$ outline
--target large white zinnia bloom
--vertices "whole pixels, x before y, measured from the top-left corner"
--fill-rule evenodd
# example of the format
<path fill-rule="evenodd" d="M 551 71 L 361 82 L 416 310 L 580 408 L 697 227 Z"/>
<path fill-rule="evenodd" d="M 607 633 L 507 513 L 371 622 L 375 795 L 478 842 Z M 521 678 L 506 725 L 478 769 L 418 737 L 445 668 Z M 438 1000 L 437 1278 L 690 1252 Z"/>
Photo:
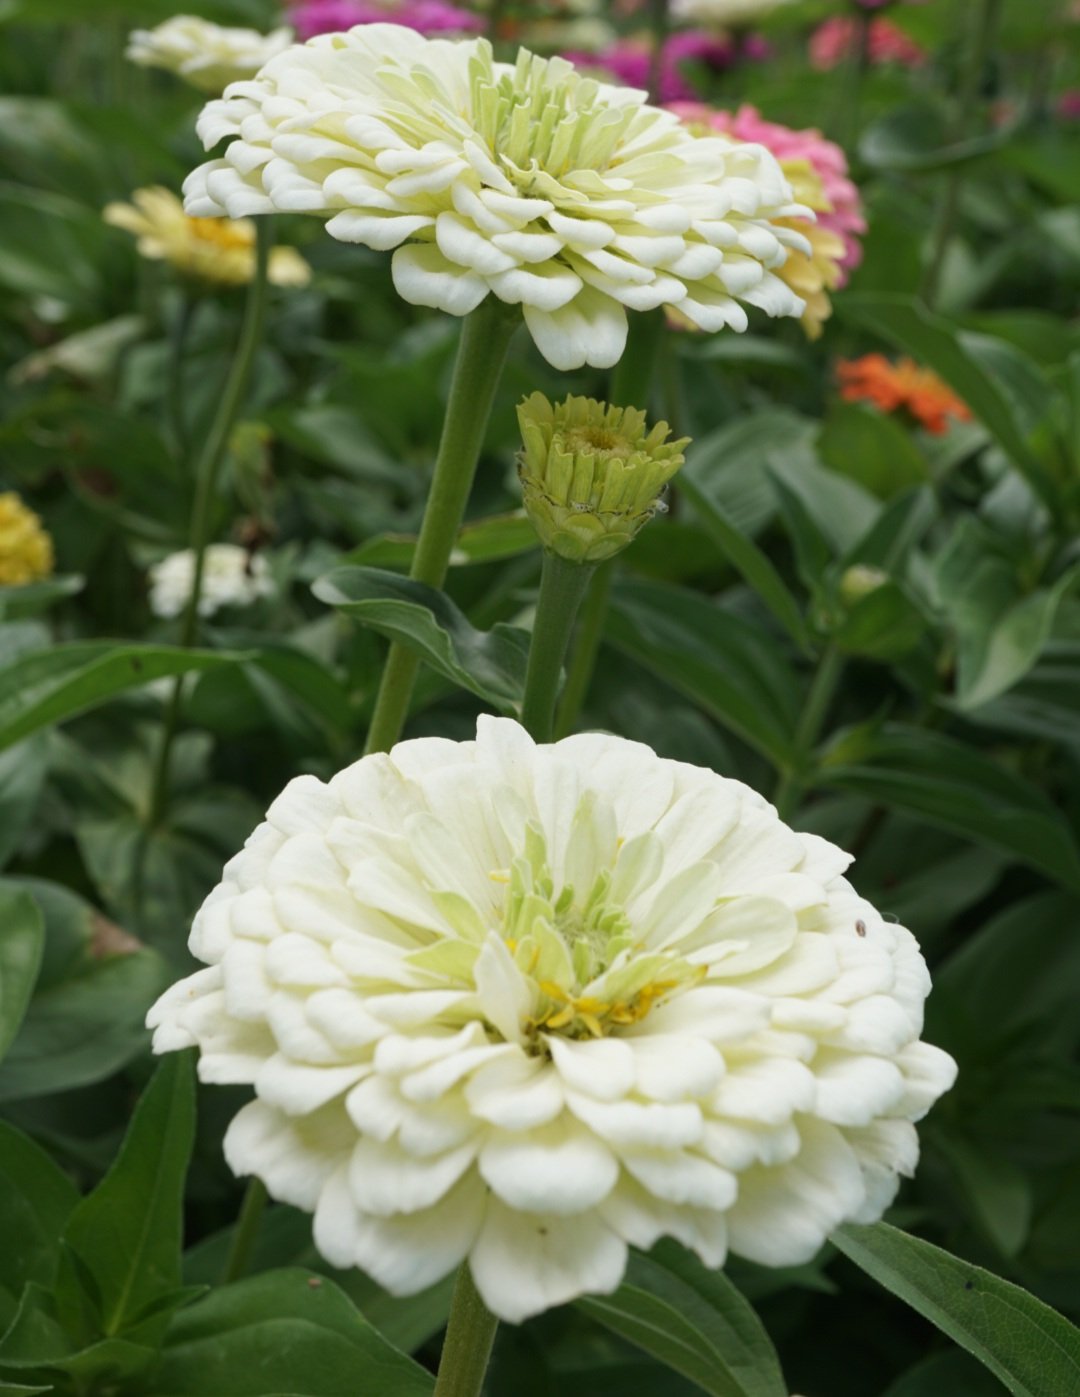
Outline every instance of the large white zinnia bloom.
<path fill-rule="evenodd" d="M 583 735 L 538 748 L 513 721 L 481 719 L 475 743 L 423 738 L 363 759 L 326 783 L 305 775 L 289 784 L 199 912 L 189 945 L 208 966 L 170 989 L 150 1012 L 157 1052 L 199 1045 L 203 1081 L 252 1084 L 256 1095 L 229 1126 L 224 1152 L 235 1173 L 259 1175 L 275 1198 L 315 1212 L 315 1243 L 333 1265 L 362 1268 L 394 1294 L 428 1287 L 467 1257 L 483 1299 L 495 1314 L 514 1322 L 587 1292 L 611 1292 L 622 1279 L 628 1250 L 671 1234 L 718 1267 L 728 1249 L 768 1265 L 804 1263 L 841 1221 L 877 1219 L 917 1160 L 916 1122 L 954 1079 L 948 1055 L 919 1041 L 929 976 L 912 934 L 882 918 L 842 877 L 849 856 L 817 837 L 792 832 L 750 788 L 611 736 Z"/>
<path fill-rule="evenodd" d="M 527 326 L 545 358 L 558 368 L 613 365 L 621 356 L 627 332 L 626 311 L 673 305 L 702 330 L 746 329 L 744 302 L 781 316 L 799 316 L 804 302 L 775 274 L 792 246 L 807 248 L 800 233 L 774 220 L 812 214 L 795 203 L 784 174 L 765 148 L 692 133 L 673 114 L 645 105 L 645 93 L 588 80 L 563 59 L 542 60 L 523 50 L 515 66 L 494 63 L 488 41 L 432 40 L 400 26 L 373 24 L 296 45 L 267 64 L 254 81 L 232 85 L 223 99 L 208 103 L 197 126 L 206 147 L 234 137 L 223 156 L 196 169 L 185 183 L 188 213 L 199 216 L 304 212 L 327 218 L 331 236 L 377 249 L 392 249 L 395 287 L 406 301 L 464 316 L 490 294 L 523 308 Z"/>
<path fill-rule="evenodd" d="M 294 38 L 292 29 L 284 26 L 266 35 L 253 29 L 223 27 L 196 16 L 176 15 L 151 30 L 134 30 L 130 36 L 125 56 L 140 66 L 165 69 L 177 75 L 204 93 L 220 94 L 229 83 L 254 76 L 264 64 L 291 44 Z"/>

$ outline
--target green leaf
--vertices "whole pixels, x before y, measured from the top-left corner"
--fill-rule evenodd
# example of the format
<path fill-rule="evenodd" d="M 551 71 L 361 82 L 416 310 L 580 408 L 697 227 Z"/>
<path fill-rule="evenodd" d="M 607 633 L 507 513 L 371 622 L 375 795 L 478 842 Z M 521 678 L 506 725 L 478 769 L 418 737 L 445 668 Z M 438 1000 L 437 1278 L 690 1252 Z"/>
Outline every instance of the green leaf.
<path fill-rule="evenodd" d="M 389 572 L 371 568 L 351 567 L 336 569 L 312 585 L 316 598 L 342 611 L 385 636 L 408 646 L 439 674 L 505 712 L 513 712 L 522 697 L 529 644 L 528 633 L 500 622 L 489 632 L 478 631 L 444 594 Z"/>
<path fill-rule="evenodd" d="M 965 1353 L 955 1350 L 949 1350 L 932 1356 L 918 1363 L 890 1385 L 882 1397 L 942 1397 L 946 1394 L 957 1397 L 1001 1397 L 1005 1390 L 993 1376 Z"/>
<path fill-rule="evenodd" d="M 40 908 L 29 894 L 0 888 L 0 1062 L 6 1056 L 22 1025 L 41 964 L 45 939 L 44 922 Z"/>
<path fill-rule="evenodd" d="M 926 619 L 918 607 L 901 587 L 889 580 L 855 601 L 831 633 L 831 638 L 843 652 L 888 662 L 898 660 L 913 650 L 927 629 Z"/>
<path fill-rule="evenodd" d="M 195 1131 L 193 1065 L 188 1054 L 169 1054 L 162 1062 L 138 1103 L 117 1159 L 97 1188 L 77 1205 L 63 1236 L 95 1281 L 103 1333 L 110 1337 L 124 1332 L 159 1296 L 180 1288 L 183 1192 Z"/>
<path fill-rule="evenodd" d="M 839 735 L 832 744 L 820 769 L 820 781 L 826 786 L 856 792 L 872 802 L 919 814 L 930 823 L 1003 851 L 1070 889 L 1080 890 L 1080 851 L 1065 819 L 1038 789 L 966 744 L 946 736 L 896 724 L 873 731 L 858 729 Z"/>
<path fill-rule="evenodd" d="M 810 450 L 817 424 L 786 410 L 771 409 L 741 416 L 735 421 L 695 441 L 686 463 L 675 482 L 677 490 L 690 480 L 699 495 L 711 501 L 734 527 L 750 537 L 756 535 L 775 512 L 775 497 L 763 470 L 776 457 L 796 457 L 801 465 Z"/>
<path fill-rule="evenodd" d="M 36 1394 L 49 1393 L 55 1391 L 54 1387 L 17 1385 L 0 1381 L 0 1397 L 32 1397 Z"/>
<path fill-rule="evenodd" d="M 1002 1256 L 1009 1258 L 1017 1256 L 1025 1245 L 1031 1230 L 1033 1204 L 1031 1181 L 1023 1170 L 1006 1157 L 952 1131 L 940 1131 L 935 1138 L 935 1145 L 951 1167 L 956 1178 L 962 1204 Z"/>
<path fill-rule="evenodd" d="M 18 585 L 0 586 L 0 620 L 10 620 L 34 615 L 82 591 L 85 585 L 85 578 L 78 574 L 54 576 L 35 582 Z"/>
<path fill-rule="evenodd" d="M 932 313 L 911 296 L 852 294 L 838 300 L 838 313 L 876 335 L 885 338 L 942 377 L 975 414 L 1040 496 L 1053 508 L 1056 503 L 1056 492 L 1044 461 L 1029 445 L 1017 402 L 1004 385 L 1002 375 L 1006 363 L 1024 365 L 1024 382 L 1029 382 L 1032 373 L 1041 380 L 1038 368 L 1025 362 L 1019 352 L 997 340 L 992 368 L 981 351 L 988 336 L 965 335 L 943 318 Z"/>
<path fill-rule="evenodd" d="M 926 482 L 929 476 L 928 463 L 908 431 L 894 417 L 883 414 L 861 403 L 840 402 L 831 408 L 818 441 L 818 449 L 825 464 L 836 472 L 853 480 L 879 498 L 888 500 L 898 493 Z"/>
<path fill-rule="evenodd" d="M 17 1296 L 29 1281 L 51 1286 L 55 1275 L 60 1235 L 79 1198 L 76 1188 L 45 1151 L 10 1124 L 0 1120 L 0 1235 L 4 1240 L 0 1253 L 0 1284 Z"/>
<path fill-rule="evenodd" d="M 1074 1397 L 1080 1389 L 1080 1330 L 1025 1290 L 922 1240 L 909 1236 L 885 1223 L 868 1226 L 844 1225 L 830 1239 L 849 1259 L 958 1343 L 994 1373 L 1015 1397 Z"/>
<path fill-rule="evenodd" d="M 1024 593 L 1015 562 L 1006 552 L 1001 538 L 982 523 L 963 516 L 936 561 L 934 578 L 941 603 L 957 635 L 956 703 L 963 711 L 971 711 L 996 699 L 1017 684 L 1036 665 L 1049 639 L 1060 602 L 1080 576 L 1080 564 L 1066 571 L 1052 587 Z"/>
<path fill-rule="evenodd" d="M 632 1255 L 625 1282 L 613 1296 L 585 1298 L 577 1302 L 578 1308 L 688 1378 L 713 1397 L 787 1397 L 788 1389 L 773 1345 L 752 1308 L 722 1271 L 711 1271 L 675 1244 L 664 1242 L 647 1256 Z"/>
<path fill-rule="evenodd" d="M 768 557 L 749 536 L 737 527 L 720 504 L 712 499 L 695 480 L 684 473 L 679 478 L 680 492 L 689 498 L 706 529 L 731 564 L 760 597 L 797 646 L 804 649 L 808 642 L 806 628 L 800 607 Z"/>
<path fill-rule="evenodd" d="M 986 154 L 1006 142 L 1011 134 L 1007 128 L 959 141 L 950 136 L 951 119 L 936 106 L 912 103 L 892 110 L 866 128 L 860 139 L 858 148 L 860 158 L 873 169 L 913 172 L 927 172 L 954 167 Z"/>
<path fill-rule="evenodd" d="M 430 1397 L 435 1382 L 431 1375 L 384 1340 L 333 1282 L 298 1268 L 270 1272 L 219 1289 L 175 1316 L 167 1336 L 163 1360 L 154 1382 L 155 1397 L 207 1397 L 207 1374 L 212 1374 L 216 1388 L 230 1397 L 348 1397 Z"/>
<path fill-rule="evenodd" d="M 142 950 L 127 954 L 101 956 L 88 953 L 64 980 L 41 990 L 33 997 L 22 1030 L 0 1069 L 0 1101 L 20 1100 L 64 1091 L 99 1081 L 113 1074 L 146 1049 L 149 1039 L 144 1024 L 146 1011 L 169 981 L 162 959 L 152 951 Z"/>
<path fill-rule="evenodd" d="M 36 730 L 67 719 L 102 704 L 118 694 L 161 678 L 233 663 L 250 656 L 164 646 L 136 645 L 110 641 L 69 642 L 23 656 L 0 671 L 0 748 L 7 747 Z"/>
<path fill-rule="evenodd" d="M 515 512 L 490 517 L 465 524 L 458 532 L 450 560 L 451 567 L 496 562 L 539 549 L 539 541 L 534 527 L 524 512 Z M 342 564 L 408 571 L 412 561 L 416 543 L 416 535 L 387 533 L 368 540 L 342 558 Z"/>
<path fill-rule="evenodd" d="M 798 715 L 799 683 L 773 638 L 694 591 L 667 585 L 619 578 L 605 635 L 609 642 L 690 699 L 781 767 L 794 761 L 794 733 Z"/>
<path fill-rule="evenodd" d="M 38 736 L 0 754 L 0 869 L 15 854 L 23 842 L 43 789 L 46 772 L 46 750 L 43 736 Z"/>

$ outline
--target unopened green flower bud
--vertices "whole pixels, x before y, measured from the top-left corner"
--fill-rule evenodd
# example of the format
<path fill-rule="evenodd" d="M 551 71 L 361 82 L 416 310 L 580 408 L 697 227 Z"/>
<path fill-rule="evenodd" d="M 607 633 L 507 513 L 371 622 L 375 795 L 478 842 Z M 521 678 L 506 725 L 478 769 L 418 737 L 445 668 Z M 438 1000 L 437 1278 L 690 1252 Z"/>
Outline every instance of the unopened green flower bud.
<path fill-rule="evenodd" d="M 845 570 L 840 580 L 839 592 L 842 602 L 849 608 L 890 580 L 887 573 L 870 566 L 858 564 Z"/>
<path fill-rule="evenodd" d="M 524 446 L 518 462 L 525 506 L 545 548 L 577 564 L 597 564 L 621 552 L 662 505 L 660 498 L 667 483 L 682 465 L 689 438 L 669 442 L 669 425 L 663 421 L 648 430 L 645 412 L 573 396 L 556 406 L 538 391 L 523 401 L 517 408 Z"/>

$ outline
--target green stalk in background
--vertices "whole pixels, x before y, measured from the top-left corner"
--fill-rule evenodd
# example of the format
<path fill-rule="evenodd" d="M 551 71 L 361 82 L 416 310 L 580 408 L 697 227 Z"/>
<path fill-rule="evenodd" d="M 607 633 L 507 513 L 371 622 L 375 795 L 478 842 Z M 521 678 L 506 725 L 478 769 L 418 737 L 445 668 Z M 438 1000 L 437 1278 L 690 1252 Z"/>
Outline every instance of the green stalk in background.
<path fill-rule="evenodd" d="M 980 86 L 997 33 L 1003 9 L 1003 0 L 973 0 L 968 9 L 971 17 L 966 59 L 960 79 L 955 121 L 952 132 L 952 143 L 957 143 L 974 134 L 972 127 L 979 106 Z M 931 237 L 930 252 L 921 289 L 922 300 L 930 309 L 934 307 L 947 254 L 954 234 L 964 177 L 965 166 L 955 164 L 946 176 Z"/>
<path fill-rule="evenodd" d="M 195 464 L 195 495 L 188 538 L 195 559 L 191 593 L 183 616 L 179 644 L 187 649 L 196 640 L 206 552 L 211 528 L 214 499 L 228 442 L 246 397 L 255 359 L 263 337 L 268 291 L 268 268 L 274 230 L 270 218 L 257 219 L 256 265 L 249 285 L 240 336 L 211 426 Z M 153 829 L 160 823 L 167 806 L 170 758 L 178 720 L 184 677 L 178 676 L 174 683 L 166 714 L 149 807 L 148 828 Z"/>
<path fill-rule="evenodd" d="M 650 103 L 659 104 L 663 101 L 662 85 L 664 57 L 670 30 L 669 0 L 650 0 L 650 26 L 652 43 L 648 84 Z"/>
<path fill-rule="evenodd" d="M 450 556 L 465 513 L 508 346 L 518 322 L 518 315 L 491 296 L 465 318 L 434 472 L 410 574 L 411 579 L 439 589 L 445 580 Z M 397 742 L 404 726 L 420 662 L 418 655 L 396 642 L 390 648 L 381 680 L 364 753 L 387 751 Z"/>
<path fill-rule="evenodd" d="M 835 646 L 829 645 L 822 653 L 812 679 L 795 734 L 796 760 L 793 768 L 782 773 L 772 800 L 781 818 L 786 821 L 793 816 L 806 790 L 808 773 L 814 749 L 817 744 L 843 672 L 844 658 Z"/>

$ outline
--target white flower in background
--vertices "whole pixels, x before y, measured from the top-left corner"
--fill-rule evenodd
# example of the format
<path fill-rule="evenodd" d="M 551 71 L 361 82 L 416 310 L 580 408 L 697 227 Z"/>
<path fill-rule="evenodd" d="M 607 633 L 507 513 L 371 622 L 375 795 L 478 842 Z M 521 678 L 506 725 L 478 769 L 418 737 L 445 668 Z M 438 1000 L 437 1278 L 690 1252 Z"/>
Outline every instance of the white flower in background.
<path fill-rule="evenodd" d="M 400 26 L 373 24 L 293 47 L 269 63 L 254 82 L 234 84 L 225 98 L 208 104 L 197 124 L 206 147 L 235 136 L 222 157 L 197 168 L 185 183 L 188 213 L 200 216 L 307 212 L 327 219 L 331 236 L 377 249 L 395 249 L 392 277 L 405 300 L 464 316 L 489 295 L 523 306 L 526 323 L 541 352 L 555 367 L 610 366 L 620 358 L 627 333 L 626 311 L 672 305 L 702 330 L 746 329 L 744 302 L 781 316 L 799 316 L 805 305 L 775 273 L 792 247 L 807 248 L 802 234 L 773 220 L 813 215 L 796 203 L 778 164 L 764 148 L 693 133 L 672 114 L 646 105 L 645 94 L 583 78 L 563 59 L 542 60 L 522 50 L 515 66 L 494 63 L 488 41 L 431 40 Z"/>
<path fill-rule="evenodd" d="M 250 553 L 240 546 L 229 544 L 212 544 L 206 550 L 198 614 L 207 618 L 223 607 L 242 607 L 250 605 L 261 597 L 273 595 L 274 587 L 267 561 L 262 555 Z M 163 618 L 172 618 L 182 614 L 191 596 L 194 574 L 194 553 L 190 550 L 183 550 L 169 556 L 151 568 L 149 602 L 152 613 Z"/>
<path fill-rule="evenodd" d="M 717 1267 L 728 1250 L 773 1266 L 805 1263 L 840 1222 L 877 1219 L 917 1160 L 916 1122 L 955 1079 L 952 1058 L 919 1040 L 930 979 L 914 938 L 859 897 L 842 876 L 850 857 L 818 837 L 792 832 L 750 788 L 613 736 L 583 735 L 538 748 L 514 721 L 481 718 L 476 742 L 422 739 L 361 760 L 324 784 L 310 775 L 291 782 L 201 908 L 189 947 L 208 966 L 169 989 L 148 1015 L 158 1053 L 198 1045 L 202 1080 L 255 1087 L 225 1136 L 225 1156 L 236 1174 L 257 1174 L 275 1198 L 315 1213 L 315 1244 L 334 1266 L 362 1268 L 395 1295 L 420 1291 L 467 1258 L 483 1299 L 496 1315 L 514 1322 L 587 1292 L 611 1292 L 622 1279 L 628 1250 L 671 1234 Z"/>
<path fill-rule="evenodd" d="M 290 46 L 295 35 L 287 26 L 266 34 L 251 29 L 222 27 L 199 17 L 178 15 L 149 30 L 136 30 L 130 35 L 126 56 L 139 66 L 160 68 L 170 71 L 205 93 L 220 94 L 228 84 L 254 76 L 269 60 Z"/>
<path fill-rule="evenodd" d="M 757 22 L 783 6 L 790 4 L 793 0 L 673 0 L 672 13 L 678 19 L 692 22 L 722 25 L 739 25 Z"/>

